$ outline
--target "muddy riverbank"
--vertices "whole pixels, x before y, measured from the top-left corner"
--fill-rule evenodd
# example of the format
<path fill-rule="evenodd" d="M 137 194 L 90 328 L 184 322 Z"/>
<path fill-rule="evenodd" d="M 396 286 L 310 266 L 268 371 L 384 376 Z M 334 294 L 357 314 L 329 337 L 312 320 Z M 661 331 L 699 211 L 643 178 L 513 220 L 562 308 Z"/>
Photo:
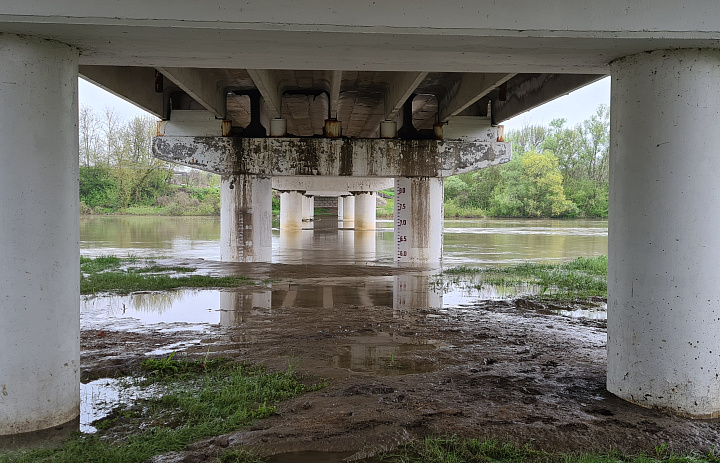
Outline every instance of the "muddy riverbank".
<path fill-rule="evenodd" d="M 220 292 L 219 322 L 196 320 L 150 323 L 140 315 L 126 316 L 130 299 L 124 304 L 125 314 L 116 312 L 110 317 L 103 311 L 112 305 L 102 302 L 84 310 L 82 340 L 83 380 L 128 374 L 149 355 L 225 356 L 283 371 L 291 363 L 306 377 L 327 379 L 328 387 L 280 404 L 276 414 L 246 429 L 193 444 L 185 452 L 159 457 L 154 461 L 210 461 L 223 449 L 242 444 L 278 458 L 298 452 L 312 452 L 291 461 L 316 461 L 324 454 L 332 461 L 369 457 L 408 441 L 430 435 L 455 435 L 467 437 L 493 437 L 552 451 L 650 451 L 663 442 L 676 451 L 706 450 L 720 443 L 720 420 L 694 421 L 631 405 L 605 391 L 606 334 L 604 321 L 557 315 L 523 299 L 488 301 L 454 307 L 439 306 L 422 286 L 427 277 L 387 267 L 355 268 L 356 277 L 331 277 L 342 269 L 264 266 L 259 273 L 285 273 L 296 278 L 271 282 L 270 289 L 250 288 Z M 411 300 L 399 305 L 397 279 L 420 280 L 407 295 Z M 194 310 L 214 312 L 200 304 Z"/>

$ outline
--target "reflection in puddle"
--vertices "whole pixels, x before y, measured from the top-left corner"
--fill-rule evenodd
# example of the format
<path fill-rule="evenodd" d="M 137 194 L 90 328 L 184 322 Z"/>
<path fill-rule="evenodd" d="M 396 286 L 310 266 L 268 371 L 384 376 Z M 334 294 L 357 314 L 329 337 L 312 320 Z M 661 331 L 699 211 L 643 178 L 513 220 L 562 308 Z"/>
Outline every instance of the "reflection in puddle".
<path fill-rule="evenodd" d="M 603 303 L 596 307 L 580 308 L 569 310 L 552 310 L 551 312 L 558 315 L 575 318 L 585 318 L 595 320 L 607 320 L 607 303 Z"/>
<path fill-rule="evenodd" d="M 274 311 L 290 308 L 314 308 L 319 311 L 342 307 L 391 307 L 396 318 L 417 309 L 446 309 L 454 307 L 470 307 L 483 301 L 501 300 L 539 293 L 539 287 L 531 285 L 509 286 L 480 283 L 471 280 L 446 282 L 431 273 L 416 273 L 384 277 L 369 277 L 362 280 L 339 278 L 325 284 L 274 283 L 271 288 L 258 288 L 251 292 L 230 290 L 182 290 L 163 292 L 145 292 L 122 296 L 113 295 L 84 297 L 81 302 L 83 328 L 99 328 L 111 325 L 116 329 L 136 329 L 146 325 L 168 324 L 164 331 L 183 330 L 203 330 L 205 325 L 237 326 L 249 320 L 262 320 Z M 566 310 L 553 310 L 549 313 L 565 316 L 598 319 L 606 319 L 606 304 L 590 304 L 582 307 L 573 307 Z"/>
<path fill-rule="evenodd" d="M 443 346 L 440 341 L 423 339 L 413 336 L 403 336 L 393 333 L 386 333 L 382 332 L 369 336 L 354 336 L 346 338 L 349 344 L 340 347 L 341 353 L 334 356 L 330 362 L 332 366 L 356 372 L 371 372 L 382 375 L 391 376 L 422 373 L 436 370 L 435 364 L 413 362 L 401 355 L 411 352 L 432 350 Z"/>
<path fill-rule="evenodd" d="M 219 292 L 215 290 L 181 290 L 162 292 L 142 292 L 124 296 L 112 295 L 89 297 L 83 297 L 81 301 L 81 317 L 84 328 L 92 327 L 93 323 L 104 323 L 126 319 L 136 320 L 143 324 L 178 323 L 201 324 L 220 324 L 219 301 Z"/>
<path fill-rule="evenodd" d="M 138 399 L 150 398 L 157 394 L 157 390 L 151 387 L 142 389 L 125 383 L 118 379 L 102 378 L 89 383 L 80 385 L 81 403 L 80 414 L 80 431 L 86 433 L 94 433 L 98 430 L 91 424 L 97 420 L 103 418 L 109 415 L 116 406 L 123 405 L 130 405 Z"/>

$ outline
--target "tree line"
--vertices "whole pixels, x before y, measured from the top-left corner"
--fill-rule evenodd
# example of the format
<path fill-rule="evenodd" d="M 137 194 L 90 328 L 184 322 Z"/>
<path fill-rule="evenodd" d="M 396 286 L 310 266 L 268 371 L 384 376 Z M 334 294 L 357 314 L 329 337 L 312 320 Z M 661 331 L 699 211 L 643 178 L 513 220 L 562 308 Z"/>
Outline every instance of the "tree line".
<path fill-rule="evenodd" d="M 606 218 L 608 214 L 608 200 L 609 108 L 602 104 L 589 119 L 573 127 L 566 127 L 566 119 L 555 119 L 548 126 L 530 125 L 508 133 L 507 140 L 512 143 L 513 153 L 511 161 L 506 164 L 448 178 L 445 182 L 446 215 L 509 217 L 575 217 Z"/>
<path fill-rule="evenodd" d="M 219 213 L 219 178 L 211 174 L 193 170 L 180 174 L 182 186 L 174 183 L 175 172 L 173 165 L 153 157 L 151 151 L 151 139 L 156 133 L 156 120 L 153 116 L 135 117 L 128 121 L 123 121 L 114 109 L 106 107 L 102 114 L 95 113 L 90 107 L 82 106 L 79 112 L 79 135 L 80 189 L 81 211 L 85 213 L 121 213 L 184 215 L 213 215 Z"/>
<path fill-rule="evenodd" d="M 447 178 L 445 182 L 445 217 L 573 217 L 606 218 L 608 213 L 609 108 L 602 104 L 588 120 L 569 128 L 564 119 L 555 119 L 548 125 L 530 125 L 508 133 L 507 140 L 512 143 L 513 153 L 511 161 L 505 164 Z M 80 110 L 80 188 L 81 210 L 86 213 L 138 213 L 178 215 L 219 215 L 219 176 L 194 170 L 177 175 L 172 165 L 154 158 L 151 153 L 151 139 L 156 133 L 156 121 L 152 116 L 136 117 L 127 122 L 122 121 L 115 109 L 106 108 L 102 114 L 95 113 L 91 108 L 83 106 Z"/>

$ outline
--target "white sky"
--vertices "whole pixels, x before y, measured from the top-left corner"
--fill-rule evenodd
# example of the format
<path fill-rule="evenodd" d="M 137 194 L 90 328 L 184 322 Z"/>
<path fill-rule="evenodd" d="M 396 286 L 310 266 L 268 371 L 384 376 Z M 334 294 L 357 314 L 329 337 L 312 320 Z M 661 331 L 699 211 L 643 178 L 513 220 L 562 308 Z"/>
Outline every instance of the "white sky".
<path fill-rule="evenodd" d="M 589 118 L 600 104 L 609 104 L 610 94 L 610 78 L 608 77 L 573 92 L 513 118 L 503 123 L 506 131 L 520 129 L 525 125 L 546 125 L 555 118 L 563 118 L 567 119 L 567 125 L 571 127 Z M 96 113 L 101 114 L 106 106 L 113 107 L 123 119 L 129 120 L 136 116 L 148 115 L 148 113 L 92 84 L 80 79 L 79 84 L 79 104 L 92 107 Z"/>

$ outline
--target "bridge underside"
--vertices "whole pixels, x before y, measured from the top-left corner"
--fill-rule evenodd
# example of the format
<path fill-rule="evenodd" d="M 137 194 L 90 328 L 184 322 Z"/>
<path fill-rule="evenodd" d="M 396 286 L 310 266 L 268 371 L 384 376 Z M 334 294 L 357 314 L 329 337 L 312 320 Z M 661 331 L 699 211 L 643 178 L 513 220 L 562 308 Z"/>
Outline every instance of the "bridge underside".
<path fill-rule="evenodd" d="M 451 7 L 440 2 L 365 2 L 339 0 L 312 5 L 272 0 L 239 6 L 228 0 L 215 1 L 211 8 L 202 3 L 130 0 L 110 4 L 59 0 L 52 2 L 5 2 L 0 8 L 0 242 L 2 319 L 0 340 L 0 436 L 47 428 L 75 418 L 79 412 L 79 324 L 77 74 L 169 121 L 184 111 L 193 111 L 220 127 L 212 132 L 166 133 L 167 143 L 184 136 L 212 138 L 217 154 L 231 149 L 237 163 L 246 158 L 236 156 L 253 144 L 256 160 L 268 156 L 273 146 L 298 142 L 319 151 L 336 145 L 377 146 L 389 153 L 393 146 L 426 146 L 414 165 L 420 170 L 392 170 L 385 177 L 396 177 L 396 196 L 405 203 L 409 219 L 440 223 L 442 180 L 446 170 L 442 154 L 432 162 L 432 146 L 489 143 L 499 149 L 498 123 L 607 75 L 612 75 L 608 332 L 608 390 L 632 402 L 696 417 L 720 416 L 720 288 L 715 279 L 720 243 L 715 239 L 720 221 L 720 190 L 714 186 L 720 166 L 720 131 L 705 128 L 720 115 L 720 31 L 717 24 L 720 6 L 708 1 L 684 6 L 680 15 L 671 3 L 629 5 L 622 1 L 573 3 L 551 0 L 541 6 L 519 0 L 496 2 L 463 0 Z M 223 249 L 265 249 L 264 234 L 252 238 L 234 232 L 264 220 L 276 170 L 254 171 L 245 165 L 223 173 Z M 338 154 L 336 175 L 378 175 L 346 149 Z M 395 230 L 430 247 L 438 234 L 429 229 Z M 397 249 L 409 259 L 413 259 L 413 249 Z M 282 171 L 291 175 L 306 174 L 296 168 Z"/>

